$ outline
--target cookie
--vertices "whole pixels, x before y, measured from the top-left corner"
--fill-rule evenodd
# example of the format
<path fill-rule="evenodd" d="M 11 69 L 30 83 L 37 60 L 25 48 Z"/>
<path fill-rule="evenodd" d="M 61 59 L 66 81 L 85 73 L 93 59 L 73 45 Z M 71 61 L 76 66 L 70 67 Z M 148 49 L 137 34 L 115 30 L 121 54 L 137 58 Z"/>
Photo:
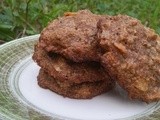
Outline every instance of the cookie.
<path fill-rule="evenodd" d="M 111 77 L 115 79 L 119 84 L 123 88 L 127 91 L 130 98 L 135 99 L 139 99 L 146 102 L 151 102 L 160 100 L 160 38 L 153 30 L 142 25 L 140 21 L 134 18 L 124 15 L 114 16 L 109 18 L 101 19 L 98 24 L 99 31 L 97 35 L 99 40 L 99 44 L 102 49 L 103 53 L 101 57 L 101 62 L 104 67 Z"/>
<path fill-rule="evenodd" d="M 113 85 L 111 81 L 102 81 L 90 82 L 86 82 L 78 84 L 73 83 L 69 83 L 66 81 L 64 81 L 62 82 L 56 79 L 49 75 L 43 70 L 41 69 L 37 78 L 38 78 L 38 82 L 39 86 L 43 88 L 48 89 L 54 92 L 64 96 L 65 97 L 73 98 L 78 99 L 88 99 L 101 94 L 107 92 L 113 88 L 114 84 Z"/>

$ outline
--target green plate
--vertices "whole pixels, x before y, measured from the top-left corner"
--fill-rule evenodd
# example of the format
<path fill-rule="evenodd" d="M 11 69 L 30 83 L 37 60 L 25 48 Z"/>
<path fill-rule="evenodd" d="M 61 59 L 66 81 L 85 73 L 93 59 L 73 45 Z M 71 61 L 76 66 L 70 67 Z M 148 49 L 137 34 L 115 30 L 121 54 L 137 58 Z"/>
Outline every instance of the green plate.
<path fill-rule="evenodd" d="M 15 40 L 14 40 L 11 42 L 4 44 L 0 46 L 0 119 L 5 120 L 28 120 L 30 119 L 35 120 L 33 119 L 40 120 L 44 120 L 51 119 L 51 117 L 46 116 L 46 115 L 39 112 L 38 112 L 32 108 L 23 103 L 19 100 L 15 96 L 10 88 L 9 81 L 9 76 L 12 71 L 11 71 L 15 64 L 25 57 L 32 54 L 34 45 L 37 40 L 39 36 L 40 35 L 35 35 L 33 36 L 27 37 Z"/>
<path fill-rule="evenodd" d="M 63 119 L 73 119 L 71 118 L 70 118 L 58 115 L 48 113 L 44 110 L 38 108 L 31 103 L 27 102 L 27 100 L 23 100 L 21 99 L 25 99 L 23 95 L 22 97 L 20 91 L 16 82 L 14 85 L 14 81 L 17 81 L 16 79 L 18 78 L 10 76 L 17 76 L 18 72 L 17 74 L 15 74 L 14 69 L 15 68 L 17 64 L 21 64 L 21 62 L 26 58 L 27 60 L 29 56 L 32 56 L 34 48 L 34 44 L 35 44 L 39 37 L 39 35 L 33 35 L 35 36 L 24 37 L 2 45 L 0 47 L 0 119 L 5 120 L 49 120 L 54 119 L 52 120 Z M 149 120 L 159 120 L 160 118 L 160 103 L 158 102 L 156 103 L 154 103 L 154 104 L 148 111 L 141 114 L 135 115 L 130 117 L 124 118 L 122 118 L 128 120 L 126 119 Z"/>

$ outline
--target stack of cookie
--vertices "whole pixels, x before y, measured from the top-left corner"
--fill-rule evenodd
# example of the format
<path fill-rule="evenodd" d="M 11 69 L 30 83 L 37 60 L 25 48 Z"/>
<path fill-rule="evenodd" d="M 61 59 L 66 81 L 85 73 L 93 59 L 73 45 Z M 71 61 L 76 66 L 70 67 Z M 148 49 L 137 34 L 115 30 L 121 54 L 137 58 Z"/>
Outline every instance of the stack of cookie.
<path fill-rule="evenodd" d="M 62 17 L 55 20 L 48 25 L 42 32 L 38 42 L 35 47 L 35 51 L 33 55 L 33 58 L 41 68 L 38 77 L 38 84 L 43 88 L 49 89 L 63 96 L 72 98 L 81 99 L 91 98 L 97 95 L 101 94 L 110 90 L 114 87 L 115 83 L 108 75 L 104 69 L 99 62 L 101 50 L 97 47 L 98 43 L 96 36 L 97 32 L 97 23 L 102 16 L 93 14 L 87 10 L 83 10 L 76 13 L 67 13 Z"/>
<path fill-rule="evenodd" d="M 108 91 L 113 88 L 115 84 L 114 79 L 128 94 L 129 98 L 134 99 L 138 99 L 147 102 L 160 101 L 160 37 L 153 30 L 142 25 L 140 21 L 134 18 L 124 15 L 109 16 L 105 15 L 96 15 L 87 10 L 83 10 L 75 13 L 67 13 L 62 17 L 55 20 L 48 25 L 42 32 L 34 52 L 33 58 L 41 68 L 38 78 L 38 82 L 41 87 L 49 89 L 57 93 L 67 97 L 80 99 L 91 98 L 95 96 Z"/>

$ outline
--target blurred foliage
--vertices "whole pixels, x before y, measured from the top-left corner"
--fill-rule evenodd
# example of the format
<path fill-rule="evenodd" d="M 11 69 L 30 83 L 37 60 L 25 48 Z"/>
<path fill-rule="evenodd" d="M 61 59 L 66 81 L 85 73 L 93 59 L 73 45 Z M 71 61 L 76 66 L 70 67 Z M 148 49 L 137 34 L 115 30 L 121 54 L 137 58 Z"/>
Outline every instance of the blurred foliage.
<path fill-rule="evenodd" d="M 64 12 L 69 11 L 76 11 L 82 9 L 88 9 L 92 11 L 93 13 L 102 14 L 116 15 L 117 14 L 126 14 L 137 18 L 141 20 L 143 24 L 150 27 L 154 29 L 159 33 L 160 33 L 160 0 L 0 0 L 0 40 L 10 41 L 10 40 L 28 35 L 31 35 L 39 33 L 46 26 L 48 22 L 57 17 L 63 15 Z"/>

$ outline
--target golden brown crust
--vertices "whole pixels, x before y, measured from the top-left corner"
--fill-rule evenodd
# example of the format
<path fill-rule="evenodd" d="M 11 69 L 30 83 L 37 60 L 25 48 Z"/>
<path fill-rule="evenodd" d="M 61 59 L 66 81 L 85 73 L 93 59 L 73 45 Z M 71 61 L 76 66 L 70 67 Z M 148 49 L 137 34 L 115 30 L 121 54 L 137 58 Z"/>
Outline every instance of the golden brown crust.
<path fill-rule="evenodd" d="M 121 86 L 122 87 L 128 92 L 130 98 L 136 99 L 140 99 L 146 102 L 149 102 L 156 101 L 160 100 L 160 37 L 152 30 L 142 25 L 138 20 L 128 16 L 123 15 L 119 15 L 117 16 L 113 16 L 113 17 L 100 20 L 98 24 L 99 29 L 98 37 L 100 41 L 100 45 L 103 49 L 104 53 L 105 54 L 101 57 L 103 66 L 104 66 L 111 76 L 115 78 Z"/>
<path fill-rule="evenodd" d="M 61 56 L 56 54 L 56 55 L 52 53 L 49 55 L 44 49 L 37 45 L 36 44 L 33 56 L 33 60 L 35 60 L 38 64 L 41 67 L 46 71 L 52 76 L 57 79 L 62 81 L 66 81 L 70 82 L 79 83 L 89 81 L 94 82 L 92 81 L 110 80 L 110 78 L 104 70 L 100 64 L 101 63 L 94 62 L 76 63 L 68 60 Z"/>
<path fill-rule="evenodd" d="M 101 94 L 108 91 L 112 89 L 114 85 L 112 82 L 113 81 L 104 81 L 90 82 L 86 82 L 78 84 L 70 83 L 69 83 L 66 81 L 60 82 L 62 81 L 57 80 L 50 76 L 45 72 L 41 69 L 37 78 L 38 78 L 38 83 L 42 88 L 49 89 L 59 94 L 64 96 L 65 97 L 73 98 L 78 99 L 88 99 Z"/>
<path fill-rule="evenodd" d="M 66 15 L 51 22 L 41 33 L 40 39 L 39 40 L 39 44 L 49 52 L 53 51 L 52 52 L 60 54 L 69 59 L 76 62 L 89 61 L 99 61 L 100 54 L 100 50 L 97 45 L 98 43 L 96 38 L 97 30 L 97 23 L 100 18 L 102 18 L 102 16 L 93 14 L 89 11 L 87 10 L 82 10 L 75 13 L 66 13 Z"/>

